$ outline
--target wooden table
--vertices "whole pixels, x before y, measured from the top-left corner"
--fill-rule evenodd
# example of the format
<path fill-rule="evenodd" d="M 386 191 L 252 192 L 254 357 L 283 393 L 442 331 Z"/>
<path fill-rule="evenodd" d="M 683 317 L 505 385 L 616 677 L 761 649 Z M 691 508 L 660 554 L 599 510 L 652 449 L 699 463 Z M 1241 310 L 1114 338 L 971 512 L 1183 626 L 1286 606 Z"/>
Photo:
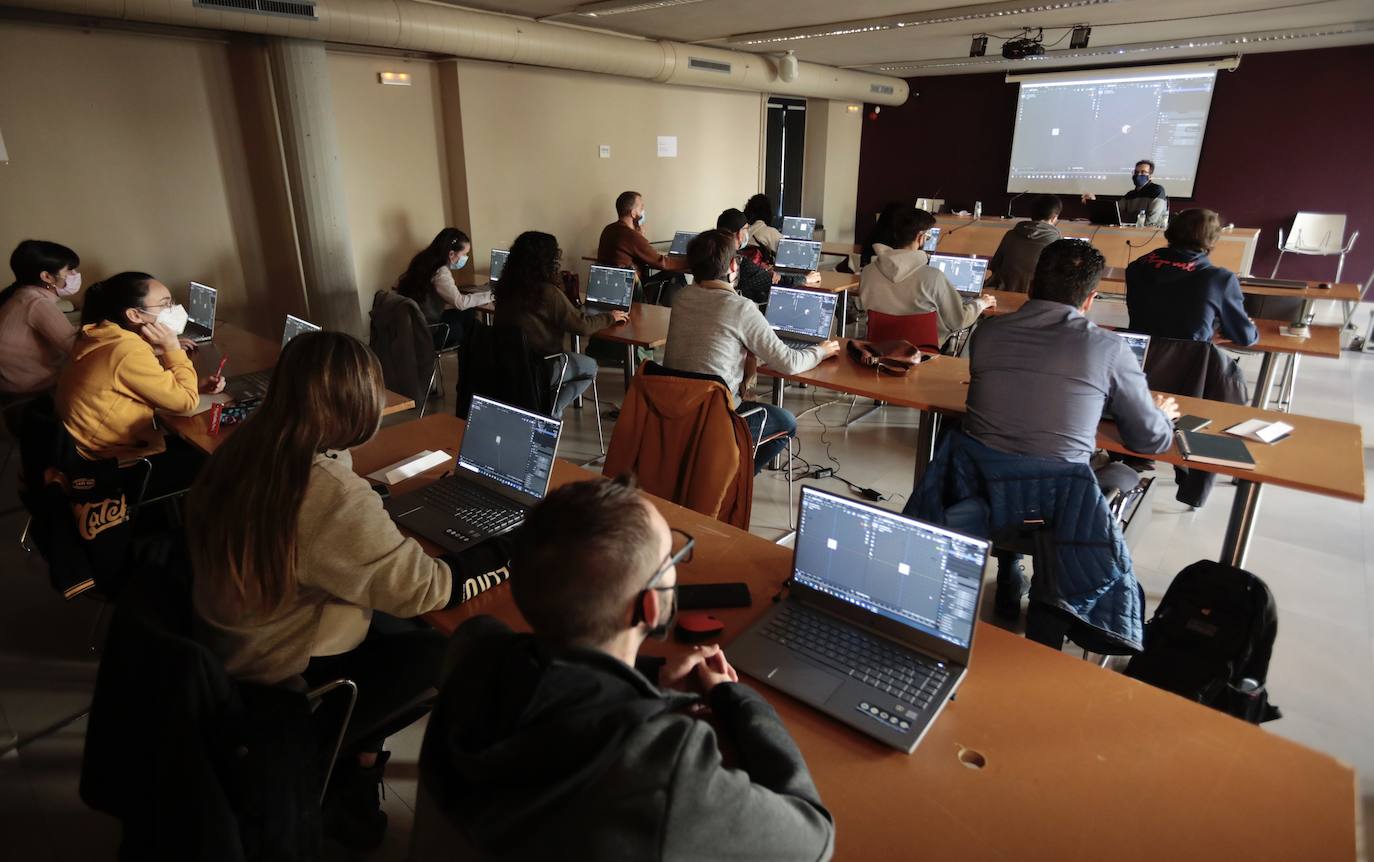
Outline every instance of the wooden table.
<path fill-rule="evenodd" d="M 1247 283 L 1242 280 L 1240 284 L 1242 293 L 1246 295 L 1299 299 L 1309 302 L 1323 300 L 1346 301 L 1359 301 L 1361 286 L 1354 283 L 1332 283 L 1308 280 L 1305 288 L 1287 288 Z M 1100 293 L 1125 295 L 1126 270 L 1122 267 L 1107 267 L 1103 273 L 1101 282 L 1098 289 Z M 1325 283 L 1328 287 L 1320 287 Z"/>
<path fill-rule="evenodd" d="M 199 377 L 204 378 L 214 373 L 222 356 L 229 356 L 224 372 L 227 377 L 259 371 L 273 367 L 281 350 L 278 343 L 258 336 L 230 323 L 216 320 L 214 341 L 202 345 L 190 355 Z M 232 426 L 225 427 L 217 436 L 209 432 L 210 412 L 206 411 L 193 416 L 160 414 L 161 424 L 206 454 L 213 453 L 232 430 Z M 415 408 L 414 400 L 387 389 L 383 416 Z"/>
<path fill-rule="evenodd" d="M 1194 703 L 1039 645 L 985 623 L 977 624 L 969 677 L 911 756 L 896 752 L 770 688 L 756 685 L 778 712 L 805 756 L 824 803 L 837 822 L 836 860 L 952 860 L 1035 859 L 1087 862 L 1109 856 L 1122 862 L 1170 859 L 1352 860 L 1355 852 L 1355 773 L 1332 758 Z M 678 568 L 679 583 L 745 581 L 754 597 L 750 608 L 712 610 L 725 624 L 725 645 L 764 613 L 790 572 L 791 551 L 694 512 L 651 497 L 670 524 L 697 538 L 693 561 Z M 463 423 L 452 416 L 438 414 L 388 428 L 353 454 L 355 471 L 364 474 L 424 449 L 456 449 Z M 446 633 L 477 614 L 491 615 L 518 629 L 529 630 L 504 584 L 458 607 L 426 617 Z M 555 486 L 593 475 L 560 460 L 551 478 Z M 443 473 L 441 467 L 392 489 L 404 494 Z M 669 655 L 686 648 L 650 640 L 644 651 Z"/>
<path fill-rule="evenodd" d="M 818 284 L 797 283 L 795 288 L 843 294 L 857 290 L 861 279 L 858 274 L 841 272 L 833 270 L 824 270 L 819 272 L 820 280 Z M 842 338 L 846 332 L 847 320 L 847 300 L 845 296 L 840 296 L 838 301 L 840 320 L 839 333 Z"/>
<path fill-rule="evenodd" d="M 1365 498 L 1362 431 L 1359 425 L 1258 409 L 1252 406 L 1176 396 L 1182 413 L 1213 419 L 1210 434 L 1252 418 L 1286 422 L 1296 428 L 1292 436 L 1271 446 L 1246 441 L 1257 467 L 1251 471 L 1185 461 L 1175 447 L 1162 454 L 1133 453 L 1121 443 L 1114 422 L 1103 421 L 1096 445 L 1109 451 L 1134 455 L 1164 463 L 1237 477 L 1238 485 L 1222 547 L 1220 560 L 1242 568 L 1253 532 L 1262 486 L 1267 483 L 1361 503 Z M 970 376 L 968 360 L 940 355 L 903 377 L 885 376 L 856 364 L 843 353 L 802 374 L 784 376 L 767 367 L 759 367 L 759 373 L 773 378 L 774 403 L 781 404 L 783 379 L 921 410 L 913 485 L 918 485 L 933 453 L 936 414 L 964 415 Z"/>
<path fill-rule="evenodd" d="M 631 306 L 629 322 L 598 330 L 592 337 L 625 345 L 625 364 L 624 371 L 625 389 L 628 394 L 636 366 L 635 350 L 640 347 L 653 349 L 666 344 L 671 308 L 644 303 L 636 303 Z"/>

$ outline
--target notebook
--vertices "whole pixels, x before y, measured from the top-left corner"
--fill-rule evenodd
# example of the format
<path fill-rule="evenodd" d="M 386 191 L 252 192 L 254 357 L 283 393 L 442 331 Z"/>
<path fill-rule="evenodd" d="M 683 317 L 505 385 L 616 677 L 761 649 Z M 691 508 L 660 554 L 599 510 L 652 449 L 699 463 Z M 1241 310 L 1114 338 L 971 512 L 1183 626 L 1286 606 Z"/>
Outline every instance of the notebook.
<path fill-rule="evenodd" d="M 1246 445 L 1242 440 L 1216 435 L 1185 431 L 1176 431 L 1175 435 L 1179 450 L 1186 461 L 1232 467 L 1240 469 L 1254 469 L 1255 463 Z"/>
<path fill-rule="evenodd" d="M 1267 444 L 1275 443 L 1292 434 L 1294 427 L 1281 421 L 1270 422 L 1260 419 L 1252 419 L 1224 429 L 1224 433 L 1253 440 Z"/>

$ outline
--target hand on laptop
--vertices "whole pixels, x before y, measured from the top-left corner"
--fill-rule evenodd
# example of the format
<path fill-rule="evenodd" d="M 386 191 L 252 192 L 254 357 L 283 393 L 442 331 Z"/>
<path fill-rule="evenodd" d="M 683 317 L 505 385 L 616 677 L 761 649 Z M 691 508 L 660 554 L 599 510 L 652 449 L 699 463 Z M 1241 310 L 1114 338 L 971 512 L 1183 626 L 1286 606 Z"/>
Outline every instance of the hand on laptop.
<path fill-rule="evenodd" d="M 997 304 L 997 300 L 994 295 L 984 294 L 977 301 L 981 307 L 982 311 L 986 311 L 995 308 Z"/>
<path fill-rule="evenodd" d="M 184 337 L 179 337 L 178 341 L 182 349 L 187 352 L 193 352 L 197 350 L 199 346 L 194 340 Z"/>
<path fill-rule="evenodd" d="M 1155 394 L 1153 397 L 1155 406 L 1163 412 L 1170 421 L 1175 421 L 1180 418 L 1181 412 L 1179 406 L 1175 398 L 1165 395 Z"/>
<path fill-rule="evenodd" d="M 614 310 L 610 312 L 616 325 L 623 324 L 629 321 L 630 317 L 629 312 L 622 310 Z"/>
<path fill-rule="evenodd" d="M 840 342 L 835 339 L 830 339 L 818 345 L 822 351 L 822 361 L 836 356 L 840 350 Z"/>

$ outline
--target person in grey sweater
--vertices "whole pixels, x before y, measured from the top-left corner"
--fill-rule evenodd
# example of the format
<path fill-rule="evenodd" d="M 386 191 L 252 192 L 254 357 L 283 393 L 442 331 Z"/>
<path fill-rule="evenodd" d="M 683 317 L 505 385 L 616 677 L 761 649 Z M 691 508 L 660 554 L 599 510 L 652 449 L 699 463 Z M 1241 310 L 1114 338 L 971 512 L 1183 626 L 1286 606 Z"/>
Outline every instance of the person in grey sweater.
<path fill-rule="evenodd" d="M 739 401 L 741 384 L 751 377 L 755 360 L 787 375 L 807 371 L 839 352 L 839 342 L 833 339 L 802 349 L 790 348 L 778 338 L 755 302 L 737 293 L 734 287 L 739 271 L 736 236 L 728 231 L 712 230 L 698 235 L 688 244 L 687 259 L 695 281 L 676 295 L 665 348 L 664 364 L 668 369 L 715 375 L 723 381 L 735 399 L 737 412 L 743 413 L 762 408 L 746 419 L 755 442 L 784 430 L 789 433 L 759 447 L 755 459 L 755 473 L 785 449 L 796 430 L 796 418 L 781 406 L 748 400 Z"/>
<path fill-rule="evenodd" d="M 1039 195 L 1031 200 L 1029 220 L 1020 222 L 1004 234 L 996 251 L 989 261 L 988 268 L 990 275 L 985 285 L 990 288 L 1027 294 L 1041 250 L 1061 237 L 1056 225 L 1063 205 L 1055 195 Z"/>
<path fill-rule="evenodd" d="M 677 566 L 690 562 L 693 539 L 670 527 L 629 479 L 598 479 L 562 486 L 532 509 L 515 540 L 510 583 L 515 603 L 534 633 L 516 633 L 494 618 L 477 616 L 460 627 L 451 642 L 443 685 L 422 745 L 412 860 L 672 860 L 747 859 L 756 862 L 810 862 L 832 858 L 835 828 L 800 752 L 771 705 L 743 684 L 718 645 L 700 645 L 666 662 L 638 654 L 646 638 L 664 638 L 674 623 Z M 729 742 L 734 768 L 722 763 L 721 740 Z M 710 723 L 692 713 L 705 704 L 711 707 Z"/>

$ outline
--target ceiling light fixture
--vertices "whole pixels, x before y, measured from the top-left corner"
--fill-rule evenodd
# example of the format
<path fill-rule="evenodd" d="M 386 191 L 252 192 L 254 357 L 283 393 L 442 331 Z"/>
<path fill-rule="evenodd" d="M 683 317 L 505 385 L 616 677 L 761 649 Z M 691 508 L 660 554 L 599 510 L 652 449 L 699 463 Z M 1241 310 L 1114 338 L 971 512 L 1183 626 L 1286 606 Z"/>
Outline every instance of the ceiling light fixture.
<path fill-rule="evenodd" d="M 550 17 L 560 17 L 571 15 L 598 18 L 628 13 L 650 11 L 704 2 L 704 0 L 604 0 L 604 2 L 591 3 L 580 6 L 568 13 Z"/>
<path fill-rule="evenodd" d="M 724 39 L 727 43 L 748 46 L 757 46 L 828 37 L 841 36 L 936 24 L 957 23 L 1096 6 L 1117 2 L 1119 0 L 1050 0 L 1046 2 L 1027 2 L 1023 0 L 974 6 L 952 7 L 908 15 L 837 22 L 825 25 L 741 34 Z"/>

